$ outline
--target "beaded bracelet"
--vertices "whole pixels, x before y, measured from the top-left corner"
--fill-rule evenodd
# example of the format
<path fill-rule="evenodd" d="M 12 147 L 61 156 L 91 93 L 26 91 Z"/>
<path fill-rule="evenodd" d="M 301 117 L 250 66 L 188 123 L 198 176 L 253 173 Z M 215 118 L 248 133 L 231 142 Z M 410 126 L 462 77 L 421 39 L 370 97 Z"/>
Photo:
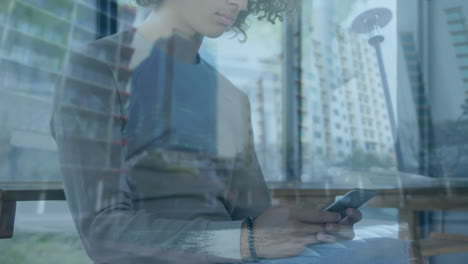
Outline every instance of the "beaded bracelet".
<path fill-rule="evenodd" d="M 250 216 L 246 218 L 246 222 L 248 234 L 248 240 L 250 255 L 250 259 L 249 257 L 248 261 L 258 262 L 259 261 L 259 257 L 257 256 L 254 243 L 253 224 L 254 218 L 253 218 Z"/>

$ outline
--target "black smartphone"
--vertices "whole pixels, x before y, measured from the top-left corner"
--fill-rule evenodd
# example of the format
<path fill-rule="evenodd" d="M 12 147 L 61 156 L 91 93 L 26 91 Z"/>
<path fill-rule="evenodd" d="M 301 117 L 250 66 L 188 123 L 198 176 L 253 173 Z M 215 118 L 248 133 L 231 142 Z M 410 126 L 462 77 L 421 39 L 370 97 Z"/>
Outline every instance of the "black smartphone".
<path fill-rule="evenodd" d="M 335 212 L 339 213 L 342 216 L 340 220 L 346 217 L 346 208 L 358 208 L 377 195 L 376 191 L 364 189 L 353 189 L 345 194 L 342 198 L 336 201 L 326 208 L 325 209 L 326 211 Z"/>

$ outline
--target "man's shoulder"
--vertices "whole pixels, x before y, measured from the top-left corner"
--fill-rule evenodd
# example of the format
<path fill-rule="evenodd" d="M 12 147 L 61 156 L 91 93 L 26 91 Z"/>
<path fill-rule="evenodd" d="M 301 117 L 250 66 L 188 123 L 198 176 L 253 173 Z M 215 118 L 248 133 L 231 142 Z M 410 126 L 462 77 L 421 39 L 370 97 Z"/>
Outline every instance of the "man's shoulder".
<path fill-rule="evenodd" d="M 134 32 L 133 30 L 126 30 L 95 40 L 85 44 L 80 48 L 85 50 L 87 49 L 108 50 L 113 48 L 115 51 L 115 49 L 123 46 L 124 47 L 129 47 L 131 44 L 133 38 Z"/>
<path fill-rule="evenodd" d="M 133 30 L 127 30 L 98 39 L 84 44 L 76 48 L 71 54 L 69 62 L 71 64 L 85 64 L 90 67 L 107 65 L 111 68 L 121 61 L 121 58 L 134 49 L 131 45 L 132 43 Z M 100 67 L 104 69 L 109 67 Z"/>

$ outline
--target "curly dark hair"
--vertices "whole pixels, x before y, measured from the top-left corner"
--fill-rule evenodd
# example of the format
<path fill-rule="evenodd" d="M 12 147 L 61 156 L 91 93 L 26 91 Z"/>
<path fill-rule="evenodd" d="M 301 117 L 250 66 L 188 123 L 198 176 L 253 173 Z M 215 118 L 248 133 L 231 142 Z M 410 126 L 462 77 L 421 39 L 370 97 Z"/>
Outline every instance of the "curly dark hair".
<path fill-rule="evenodd" d="M 246 10 L 240 12 L 238 17 L 236 21 L 231 28 L 238 34 L 239 32 L 244 37 L 243 42 L 247 39 L 246 31 L 249 25 L 246 22 L 247 17 L 251 14 L 257 16 L 258 20 L 265 20 L 274 24 L 278 20 L 282 22 L 283 20 L 283 14 L 288 11 L 294 10 L 298 6 L 299 0 L 248 0 L 248 6 Z M 162 4 L 165 0 L 135 0 L 138 4 L 145 7 L 152 6 L 156 7 Z"/>

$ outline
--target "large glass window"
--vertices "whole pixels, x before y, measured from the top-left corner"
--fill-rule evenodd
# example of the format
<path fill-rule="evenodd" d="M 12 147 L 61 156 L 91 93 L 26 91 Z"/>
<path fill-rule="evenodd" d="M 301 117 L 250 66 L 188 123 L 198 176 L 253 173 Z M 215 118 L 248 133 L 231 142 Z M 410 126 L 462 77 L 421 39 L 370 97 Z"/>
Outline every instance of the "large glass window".
<path fill-rule="evenodd" d="M 453 32 L 463 31 L 465 28 L 464 23 L 460 22 L 458 23 L 453 23 L 449 24 L 450 30 Z"/>
<path fill-rule="evenodd" d="M 464 34 L 456 34 L 458 35 L 453 35 L 453 42 L 456 43 L 463 43 L 468 41 L 468 35 Z"/>
<path fill-rule="evenodd" d="M 424 256 L 456 251 L 458 255 L 445 255 L 431 259 L 431 263 L 465 263 L 466 239 L 466 213 L 451 210 L 467 210 L 468 130 L 468 64 L 467 3 L 457 0 L 432 1 L 380 0 L 75 0 L 2 0 L 0 7 L 0 263 L 186 263 L 226 263 L 241 262 L 267 236 L 273 237 L 256 252 L 262 257 L 285 257 L 284 245 L 290 246 L 288 224 L 306 226 L 308 243 L 304 243 L 306 259 L 294 259 L 301 264 L 328 248 L 339 263 L 348 254 L 351 261 L 371 253 L 388 253 L 393 262 L 397 253 L 406 252 L 409 241 L 416 241 Z M 337 235 L 325 221 L 315 222 L 332 200 L 355 188 L 374 189 L 379 196 L 360 208 L 363 219 L 354 225 L 355 241 L 318 240 L 322 233 Z M 359 251 L 345 254 L 342 247 L 369 239 L 376 239 Z M 277 226 L 260 228 L 262 216 Z M 442 243 L 434 238 L 451 241 L 437 249 L 424 247 Z M 267 215 L 277 203 L 283 206 L 272 217 Z M 278 3 L 293 4 L 301 4 L 284 11 Z"/>
<path fill-rule="evenodd" d="M 461 67 L 465 67 L 468 66 L 468 58 L 464 57 L 460 58 L 459 57 L 458 61 Z"/>
<path fill-rule="evenodd" d="M 71 57 L 79 55 L 103 63 L 114 63 L 112 54 L 104 53 L 96 54 L 83 52 L 83 46 L 105 35 L 115 33 L 117 24 L 122 31 L 135 21 L 136 9 L 128 4 L 128 1 L 58 0 L 6 0 L 1 2 L 0 15 L 0 192 L 0 238 L 0 263 L 91 263 L 83 248 L 73 223 L 69 208 L 64 200 L 62 182 L 56 143 L 52 137 L 50 123 L 53 106 L 53 100 L 58 82 L 66 75 L 65 69 Z M 96 70 L 76 67 L 73 71 L 75 75 L 69 77 L 68 82 L 71 88 L 65 91 L 64 96 L 71 109 L 83 109 L 88 115 L 103 119 L 108 114 L 103 111 L 106 107 L 108 95 L 105 89 L 98 90 L 106 85 L 109 80 L 101 76 Z M 21 194 L 12 194 L 18 200 L 32 200 L 28 202 L 18 202 L 16 208 L 11 206 L 11 202 L 5 201 L 6 191 L 21 190 Z M 79 89 L 84 88 L 98 91 L 87 99 L 79 98 Z M 96 127 L 90 132 L 97 134 L 102 133 L 102 127 Z M 9 231 L 14 232 L 13 238 L 4 239 Z M 13 217 L 14 229 L 10 229 L 9 221 Z M 58 197 L 53 197 L 54 190 L 59 190 Z M 70 122 L 69 131 L 75 129 Z M 44 201 L 50 199 L 57 199 L 62 201 Z M 45 256 L 40 252 L 48 252 Z"/>
<path fill-rule="evenodd" d="M 395 167 L 394 158 L 393 142 L 388 140 L 391 136 L 390 130 L 383 128 L 390 126 L 389 121 L 381 118 L 382 113 L 386 114 L 388 109 L 384 97 L 377 95 L 383 92 L 381 85 L 381 76 L 379 71 L 375 49 L 369 45 L 367 35 L 353 32 L 351 28 L 351 22 L 360 13 L 373 6 L 365 1 L 349 1 L 345 3 L 333 1 L 329 3 L 322 1 L 305 1 L 303 6 L 302 31 L 303 54 L 302 55 L 304 94 L 307 103 L 303 104 L 304 111 L 311 113 L 315 120 L 323 119 L 328 122 L 320 123 L 303 120 L 303 125 L 312 128 L 301 135 L 308 144 L 303 147 L 303 181 L 323 181 L 324 177 L 329 177 L 332 182 L 338 183 L 342 181 L 334 171 L 347 168 L 351 165 L 363 166 L 368 169 L 375 167 Z M 385 36 L 384 50 L 385 62 L 389 76 L 391 93 L 395 94 L 394 73 L 395 62 L 391 58 L 394 36 L 391 32 L 395 24 L 391 23 L 383 32 L 388 32 Z M 367 164 L 359 164 L 352 162 L 360 156 L 370 156 Z M 322 147 L 327 151 L 322 155 L 316 155 L 313 150 L 318 147 Z M 314 131 L 323 131 L 324 137 L 320 138 L 314 137 Z M 320 93 L 311 93 L 309 87 L 318 87 Z M 335 54 L 331 57 L 323 57 L 318 54 Z M 389 3 L 388 7 L 394 12 L 396 7 Z M 315 79 L 304 78 L 309 75 L 317 75 Z M 322 108 L 313 107 L 314 104 L 321 104 Z M 323 66 L 334 70 L 323 71 Z M 380 122 L 380 126 L 375 125 Z"/>
<path fill-rule="evenodd" d="M 462 20 L 463 18 L 462 14 L 459 9 L 451 9 L 447 11 L 447 17 L 449 21 L 453 21 Z"/>
<path fill-rule="evenodd" d="M 468 54 L 468 45 L 460 45 L 462 46 L 457 46 L 455 47 L 457 54 Z"/>
<path fill-rule="evenodd" d="M 83 145 L 95 145 L 97 149 L 114 151 L 126 144 L 125 140 L 118 140 L 123 131 L 116 120 L 127 120 L 116 104 L 125 104 L 130 94 L 127 81 L 134 61 L 135 48 L 130 44 L 133 39 L 114 39 L 114 44 L 125 43 L 117 49 L 113 46 L 103 49 L 88 44 L 118 32 L 130 30 L 142 23 L 151 12 L 150 8 L 138 7 L 133 1 L 69 0 L 64 1 L 52 0 L 31 1 L 27 0 L 5 0 L 0 9 L 0 50 L 1 54 L 0 91 L 2 95 L 0 101 L 0 189 L 15 188 L 62 188 L 63 177 L 59 165 L 68 169 L 81 169 L 59 160 L 56 144 L 51 134 L 50 122 L 55 103 L 59 100 L 67 113 L 78 113 L 86 117 L 77 122 L 68 118 L 63 133 L 76 133 L 85 130 L 80 139 Z M 251 110 L 244 119 L 251 119 L 252 134 L 254 145 L 265 180 L 278 182 L 285 180 L 284 139 L 284 105 L 282 24 L 262 22 L 251 16 L 245 21 L 249 26 L 247 43 L 242 41 L 243 35 L 229 31 L 220 38 L 211 40 L 207 38 L 203 43 L 200 54 L 205 61 L 226 77 L 229 82 L 247 96 L 250 108 L 236 104 L 228 111 Z M 90 263 L 82 248 L 65 201 L 57 202 L 36 201 L 18 204 L 14 239 L 0 240 L 0 263 L 54 263 L 55 259 L 68 258 L 70 263 Z M 108 157 L 101 157 L 94 151 L 79 154 L 85 171 L 108 168 L 114 173 L 123 172 L 116 167 L 120 156 L 112 154 Z M 53 248 L 60 244 L 60 248 L 53 257 L 33 258 L 40 248 Z M 29 248 L 28 253 L 18 255 L 15 247 Z M 232 119 L 235 129 L 241 129 L 244 125 Z M 49 193 L 43 193 L 32 200 L 45 199 Z M 54 228 L 49 224 L 59 219 L 63 221 Z M 34 229 L 28 219 L 35 219 Z M 107 67 L 114 72 L 114 76 L 108 74 Z M 110 89 L 114 84 L 118 86 L 117 90 Z M 230 94 L 224 96 L 231 100 Z M 229 149 L 231 143 L 226 142 Z"/>
<path fill-rule="evenodd" d="M 283 50 L 282 37 L 282 24 L 272 25 L 252 17 L 249 22 L 248 38 L 246 42 L 241 42 L 231 33 L 227 33 L 220 39 L 209 39 L 204 43 L 207 56 L 211 61 L 231 82 L 248 95 L 251 103 L 251 114 L 256 150 L 266 181 L 283 181 L 285 177 L 284 138 L 283 132 L 284 128 L 284 112 L 283 103 L 285 99 L 283 63 L 282 54 Z"/>

